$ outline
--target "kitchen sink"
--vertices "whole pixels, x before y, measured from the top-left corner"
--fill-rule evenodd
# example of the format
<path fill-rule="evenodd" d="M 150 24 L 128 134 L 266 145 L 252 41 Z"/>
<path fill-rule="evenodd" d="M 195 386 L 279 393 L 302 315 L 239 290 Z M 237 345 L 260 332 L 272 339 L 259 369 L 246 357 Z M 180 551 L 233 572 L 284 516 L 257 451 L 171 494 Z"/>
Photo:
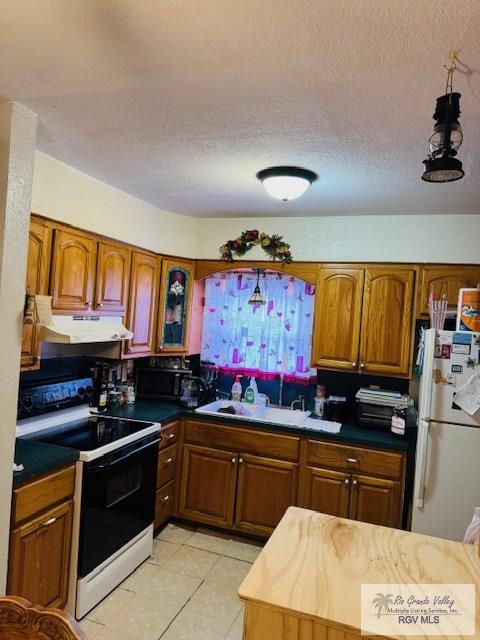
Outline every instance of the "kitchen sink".
<path fill-rule="evenodd" d="M 265 422 L 281 426 L 295 426 L 299 427 L 310 415 L 310 411 L 293 410 L 286 408 L 244 403 L 236 401 L 222 400 L 218 400 L 198 408 L 195 411 L 200 414 L 221 416 L 227 418 L 240 418 L 256 422 Z"/>

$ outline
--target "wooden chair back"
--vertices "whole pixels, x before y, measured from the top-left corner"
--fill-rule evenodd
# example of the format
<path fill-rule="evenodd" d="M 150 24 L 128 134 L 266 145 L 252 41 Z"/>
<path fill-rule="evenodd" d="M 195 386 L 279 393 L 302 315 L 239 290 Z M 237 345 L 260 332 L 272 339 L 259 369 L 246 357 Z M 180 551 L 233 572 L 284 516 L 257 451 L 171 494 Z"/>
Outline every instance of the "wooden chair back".
<path fill-rule="evenodd" d="M 56 609 L 49 609 L 36 605 L 23 598 L 15 596 L 0 597 L 0 640 L 88 640 L 86 634 L 77 622 L 66 612 Z"/>

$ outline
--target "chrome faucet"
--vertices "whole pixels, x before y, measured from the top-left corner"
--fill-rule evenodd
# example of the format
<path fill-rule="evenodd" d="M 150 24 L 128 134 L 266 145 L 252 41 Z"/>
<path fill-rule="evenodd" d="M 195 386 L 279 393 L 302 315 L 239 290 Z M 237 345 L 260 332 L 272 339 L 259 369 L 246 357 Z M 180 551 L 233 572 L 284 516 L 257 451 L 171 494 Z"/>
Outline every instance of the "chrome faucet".
<path fill-rule="evenodd" d="M 261 393 L 260 394 L 259 392 L 258 397 L 264 399 L 265 403 L 266 406 L 270 406 L 271 402 L 270 398 L 267 394 Z"/>
<path fill-rule="evenodd" d="M 231 393 L 216 389 L 216 399 L 218 400 L 223 398 L 224 399 L 230 400 L 231 396 Z"/>
<path fill-rule="evenodd" d="M 305 398 L 303 395 L 299 395 L 299 397 L 293 401 L 292 402 L 290 406 L 291 410 L 295 410 L 296 409 L 295 405 L 299 404 L 300 405 L 300 409 L 301 411 L 305 411 Z"/>

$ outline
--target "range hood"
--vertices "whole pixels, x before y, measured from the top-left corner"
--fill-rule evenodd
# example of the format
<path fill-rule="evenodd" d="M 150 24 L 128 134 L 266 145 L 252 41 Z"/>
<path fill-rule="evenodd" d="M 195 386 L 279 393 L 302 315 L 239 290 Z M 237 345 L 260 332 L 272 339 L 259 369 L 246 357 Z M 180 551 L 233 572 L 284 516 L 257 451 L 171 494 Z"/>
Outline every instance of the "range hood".
<path fill-rule="evenodd" d="M 50 325 L 41 325 L 40 340 L 45 342 L 67 344 L 74 344 L 108 342 L 131 339 L 134 335 L 122 324 L 122 318 L 118 317 L 96 316 L 68 316 L 52 315 Z"/>

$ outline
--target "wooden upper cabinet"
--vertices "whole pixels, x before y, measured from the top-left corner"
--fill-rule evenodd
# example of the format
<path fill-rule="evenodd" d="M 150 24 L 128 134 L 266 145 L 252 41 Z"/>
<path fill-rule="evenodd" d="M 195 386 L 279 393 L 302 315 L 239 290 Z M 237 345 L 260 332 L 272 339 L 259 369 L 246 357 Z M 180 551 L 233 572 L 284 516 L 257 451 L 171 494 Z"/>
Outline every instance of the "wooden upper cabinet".
<path fill-rule="evenodd" d="M 123 315 L 126 313 L 128 297 L 131 260 L 131 250 L 127 247 L 119 243 L 101 241 L 98 243 L 97 258 L 96 283 L 95 306 L 97 310 L 113 312 Z"/>
<path fill-rule="evenodd" d="M 40 219 L 32 216 L 30 225 L 26 277 L 26 288 L 33 294 L 46 294 L 48 290 L 48 282 L 50 263 L 50 253 L 51 229 Z M 28 370 L 40 367 L 39 353 L 38 328 L 33 324 L 24 324 L 23 329 L 21 359 L 21 369 Z"/>
<path fill-rule="evenodd" d="M 364 274 L 364 269 L 344 268 L 321 268 L 318 278 L 316 289 L 315 317 L 313 343 L 313 354 L 312 361 L 314 366 L 342 369 L 354 370 L 358 368 L 358 350 L 359 346 Z"/>
<path fill-rule="evenodd" d="M 194 261 L 163 259 L 162 264 L 157 333 L 157 339 L 156 350 L 165 353 L 186 353 L 188 349 L 188 342 L 194 275 Z"/>
<path fill-rule="evenodd" d="M 419 289 L 418 310 L 418 315 L 428 315 L 428 298 L 430 293 L 433 292 L 436 299 L 440 299 L 445 293 L 448 301 L 448 308 L 451 310 L 457 310 L 458 291 L 462 288 L 476 288 L 478 283 L 480 283 L 480 266 L 438 265 L 425 265 L 421 270 L 421 281 Z"/>
<path fill-rule="evenodd" d="M 154 351 L 155 324 L 160 266 L 160 260 L 156 255 L 139 251 L 133 251 L 129 293 L 128 320 L 128 327 L 134 334 L 133 338 L 126 343 L 126 356 L 147 355 Z"/>
<path fill-rule="evenodd" d="M 360 371 L 367 373 L 373 373 L 396 376 L 409 376 L 412 346 L 412 319 L 414 296 L 415 270 L 406 268 L 373 267 L 365 270 L 364 296 L 360 348 Z"/>
<path fill-rule="evenodd" d="M 73 230 L 59 228 L 54 231 L 52 270 L 50 284 L 52 299 L 52 308 L 57 311 L 74 312 L 88 311 L 92 309 L 95 280 L 96 258 L 96 240 L 88 234 Z"/>

